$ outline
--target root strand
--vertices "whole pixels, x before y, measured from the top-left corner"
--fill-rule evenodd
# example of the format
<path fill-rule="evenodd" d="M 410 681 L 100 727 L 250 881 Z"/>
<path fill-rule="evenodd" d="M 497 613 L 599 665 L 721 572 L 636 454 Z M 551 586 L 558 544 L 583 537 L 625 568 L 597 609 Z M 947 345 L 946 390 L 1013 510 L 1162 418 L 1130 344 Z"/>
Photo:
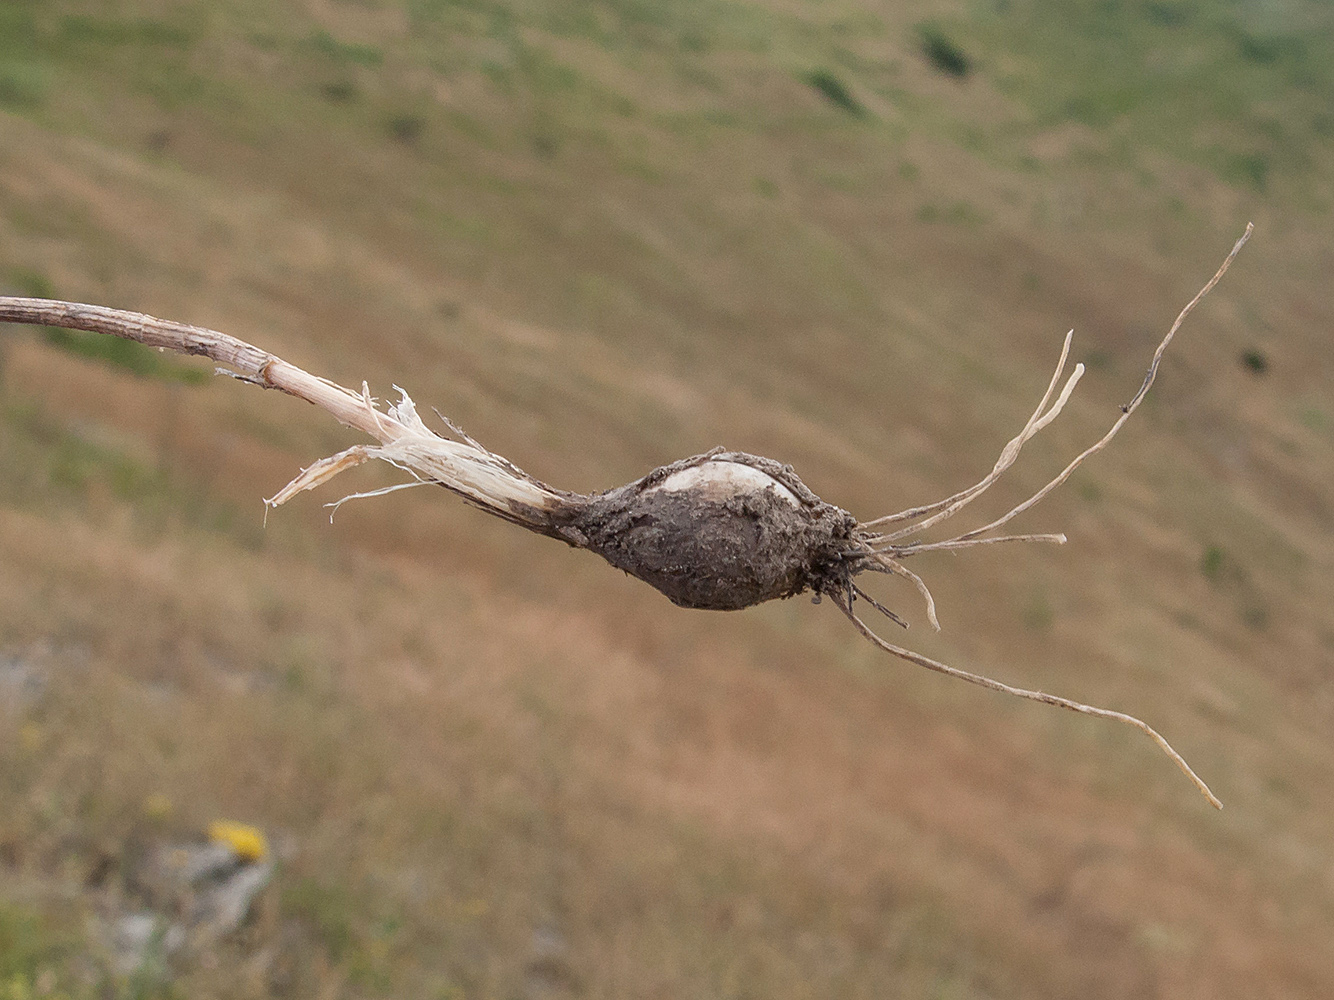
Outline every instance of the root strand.
<path fill-rule="evenodd" d="M 927 669 L 995 691 L 1085 714 L 1122 722 L 1138 729 L 1147 735 L 1171 758 L 1214 808 L 1221 809 L 1223 804 L 1176 750 L 1155 730 L 1142 720 L 1127 714 L 1081 703 L 1039 691 L 1018 688 L 990 678 L 953 667 L 886 641 L 866 625 L 853 611 L 849 603 L 838 602 L 840 609 L 862 635 L 884 651 Z"/>

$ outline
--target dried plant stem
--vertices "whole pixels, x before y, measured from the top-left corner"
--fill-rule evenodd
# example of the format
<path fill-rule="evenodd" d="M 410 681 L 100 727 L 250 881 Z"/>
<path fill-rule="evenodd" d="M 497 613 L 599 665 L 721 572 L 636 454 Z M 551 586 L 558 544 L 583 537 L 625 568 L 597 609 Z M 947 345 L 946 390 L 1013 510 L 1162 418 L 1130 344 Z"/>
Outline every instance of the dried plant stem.
<path fill-rule="evenodd" d="M 218 371 L 262 387 L 279 390 L 322 408 L 344 424 L 381 442 L 379 446 L 358 445 L 311 465 L 266 504 L 277 507 L 302 490 L 311 489 L 347 469 L 374 458 L 389 461 L 426 481 L 438 483 L 496 515 L 550 535 L 549 517 L 577 496 L 544 485 L 470 439 L 455 441 L 440 437 L 423 424 L 406 392 L 399 403 L 380 410 L 364 385 L 361 394 L 308 372 L 246 342 L 220 332 L 132 312 L 91 305 L 35 298 L 0 297 L 0 321 L 48 325 L 108 334 L 154 347 L 208 358 L 226 367 Z"/>
<path fill-rule="evenodd" d="M 41 324 L 113 335 L 149 346 L 207 358 L 237 371 L 245 380 L 267 388 L 277 389 L 322 407 L 343 423 L 388 444 L 405 431 L 394 420 L 368 412 L 360 395 L 309 373 L 243 341 L 220 332 L 132 312 L 91 305 L 35 298 L 0 297 L 0 321 Z"/>

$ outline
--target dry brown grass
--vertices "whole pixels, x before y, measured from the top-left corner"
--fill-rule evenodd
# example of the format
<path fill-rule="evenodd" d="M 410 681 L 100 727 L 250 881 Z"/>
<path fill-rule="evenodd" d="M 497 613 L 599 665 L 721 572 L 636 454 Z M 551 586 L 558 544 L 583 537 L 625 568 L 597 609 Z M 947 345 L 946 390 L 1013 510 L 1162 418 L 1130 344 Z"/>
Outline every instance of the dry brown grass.
<path fill-rule="evenodd" d="M 142 801 L 160 791 L 174 803 L 173 832 L 225 815 L 261 824 L 287 852 L 278 884 L 229 960 L 187 973 L 188 995 L 512 995 L 525 987 L 537 929 L 555 928 L 568 944 L 557 979 L 590 996 L 1319 996 L 1334 983 L 1328 837 L 1334 790 L 1330 748 L 1332 431 L 1328 226 L 1298 206 L 1248 197 L 1192 167 L 1158 163 L 1163 186 L 1147 190 L 1058 150 L 1042 175 L 1012 170 L 915 124 L 901 140 L 783 118 L 789 83 L 729 54 L 707 63 L 771 116 L 769 129 L 687 128 L 644 111 L 608 128 L 609 146 L 576 132 L 550 161 L 508 136 L 514 104 L 481 76 L 461 75 L 445 109 L 490 125 L 485 141 L 433 119 L 416 148 L 383 138 L 379 90 L 345 114 L 284 77 L 272 55 L 226 32 L 200 64 L 243 96 L 239 105 L 175 111 L 116 86 L 54 88 L 43 119 L 0 113 L 0 276 L 39 271 L 57 292 L 228 329 L 338 378 L 396 379 L 539 477 L 591 491 L 714 443 L 789 458 L 815 490 L 849 510 L 891 509 L 976 479 L 1035 395 L 1053 334 L 1074 326 L 1100 367 L 993 503 L 1006 510 L 1097 434 L 1137 385 L 1144 353 L 1247 214 L 1265 237 L 1202 310 L 1137 425 L 1050 504 L 1072 546 L 931 567 L 946 632 L 915 637 L 929 655 L 1154 717 L 1230 805 L 1215 816 L 1137 738 L 888 667 L 830 609 L 783 603 L 732 617 L 684 613 L 622 576 L 434 496 L 394 495 L 378 510 L 291 505 L 260 531 L 261 505 L 294 466 L 353 442 L 297 403 L 211 384 L 198 389 L 146 382 L 7 332 L 0 395 L 0 647 L 50 666 L 48 694 L 25 714 L 0 711 L 5 910 L 44 912 L 49 943 L 80 932 L 88 868 L 153 834 Z M 983 221 L 935 222 L 918 209 L 965 199 Z M 1258 342 L 1272 363 L 1261 379 L 1234 360 Z M 330 3 L 316 13 L 339 33 L 361 8 Z M 1083 205 L 1078 213 L 1034 222 L 1038 202 Z M 78 955 L 42 957 L 74 988 Z M 165 157 L 141 141 L 161 127 L 173 134 Z M 268 946 L 279 956 L 265 973 L 249 962 Z M 969 92 L 951 88 L 940 107 L 967 106 Z M 1189 211 L 1161 210 L 1169 186 Z M 625 167 L 632 153 L 666 180 Z"/>

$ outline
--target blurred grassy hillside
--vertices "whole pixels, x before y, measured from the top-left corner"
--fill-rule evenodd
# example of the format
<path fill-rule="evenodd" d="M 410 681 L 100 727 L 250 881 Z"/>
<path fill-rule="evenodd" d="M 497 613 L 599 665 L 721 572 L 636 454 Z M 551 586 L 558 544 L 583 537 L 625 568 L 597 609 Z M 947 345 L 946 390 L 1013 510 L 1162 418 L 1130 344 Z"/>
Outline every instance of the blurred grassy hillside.
<path fill-rule="evenodd" d="M 342 507 L 333 526 L 314 495 L 263 518 L 261 502 L 307 464 L 357 440 L 311 407 L 210 375 L 206 365 L 52 330 L 0 330 L 0 996 L 826 997 L 1304 997 L 1334 994 L 1334 497 L 1334 238 L 1334 13 L 1328 4 L 1111 0 L 940 2 L 336 0 L 8 0 L 0 6 L 0 288 L 145 311 L 230 332 L 333 379 L 387 396 L 396 382 L 538 477 L 571 490 L 605 489 L 718 443 L 790 461 L 818 494 L 867 518 L 944 496 L 980 478 L 1040 397 L 1067 328 L 1089 373 L 1065 412 L 987 499 L 996 514 L 1034 490 L 1116 419 L 1163 331 L 1252 219 L 1255 239 L 1173 345 L 1152 396 L 1113 445 L 1021 524 L 1070 534 L 1065 548 L 987 550 L 923 562 L 945 629 L 932 635 L 910 587 L 879 592 L 913 622 L 913 648 L 976 671 L 1144 716 L 1178 746 L 1228 806 L 1217 815 L 1142 737 L 1125 728 L 999 697 L 883 658 L 832 609 L 795 601 L 732 615 L 685 612 L 598 561 L 489 519 L 440 491 L 414 490 Z M 281 864 L 248 924 L 217 950 L 128 977 L 108 973 L 87 928 L 132 901 L 135 857 L 222 817 L 265 829 Z M 396 481 L 373 468 L 341 484 L 350 492 Z"/>

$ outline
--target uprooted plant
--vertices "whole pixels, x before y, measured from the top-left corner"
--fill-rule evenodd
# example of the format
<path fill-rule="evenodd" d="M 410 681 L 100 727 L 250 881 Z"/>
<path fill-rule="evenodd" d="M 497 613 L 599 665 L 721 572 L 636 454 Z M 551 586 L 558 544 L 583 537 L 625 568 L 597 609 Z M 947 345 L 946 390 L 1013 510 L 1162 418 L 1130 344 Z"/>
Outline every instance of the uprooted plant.
<path fill-rule="evenodd" d="M 1064 534 L 999 535 L 994 532 L 1040 501 L 1115 436 L 1152 387 L 1162 356 L 1186 317 L 1221 278 L 1252 232 L 1249 225 L 1213 277 L 1183 309 L 1158 346 L 1140 388 L 1105 435 L 1073 459 L 1055 478 L 1019 505 L 989 523 L 942 541 L 922 542 L 913 537 L 953 516 L 986 492 L 1015 461 L 1024 445 L 1059 415 L 1084 371 L 1078 364 L 1062 385 L 1072 337 L 1068 333 L 1048 389 L 1023 429 L 1006 445 L 990 473 L 976 484 L 942 500 L 866 521 L 818 498 L 788 466 L 767 458 L 719 449 L 664 466 L 625 486 L 588 496 L 545 485 L 483 446 L 437 412 L 452 438 L 430 431 L 403 389 L 399 402 L 380 409 L 364 383 L 360 394 L 317 376 L 227 334 L 104 307 L 34 298 L 0 297 L 0 320 L 98 332 L 188 354 L 206 356 L 221 365 L 220 373 L 306 399 L 380 444 L 358 445 L 311 465 L 266 503 L 272 508 L 370 459 L 384 460 L 409 473 L 414 480 L 357 497 L 423 484 L 438 484 L 493 515 L 530 530 L 594 552 L 689 609 L 737 610 L 807 592 L 830 598 L 861 634 L 885 651 L 923 667 L 1005 693 L 1132 725 L 1153 738 L 1216 808 L 1222 804 L 1162 736 L 1138 718 L 1040 692 L 1021 689 L 941 663 L 881 638 L 855 611 L 858 598 L 899 625 L 907 623 L 860 587 L 858 577 L 868 572 L 900 576 L 911 582 L 924 600 L 929 621 L 939 629 L 933 598 L 923 579 L 904 564 L 915 555 L 1003 542 L 1034 541 L 1065 543 Z"/>

